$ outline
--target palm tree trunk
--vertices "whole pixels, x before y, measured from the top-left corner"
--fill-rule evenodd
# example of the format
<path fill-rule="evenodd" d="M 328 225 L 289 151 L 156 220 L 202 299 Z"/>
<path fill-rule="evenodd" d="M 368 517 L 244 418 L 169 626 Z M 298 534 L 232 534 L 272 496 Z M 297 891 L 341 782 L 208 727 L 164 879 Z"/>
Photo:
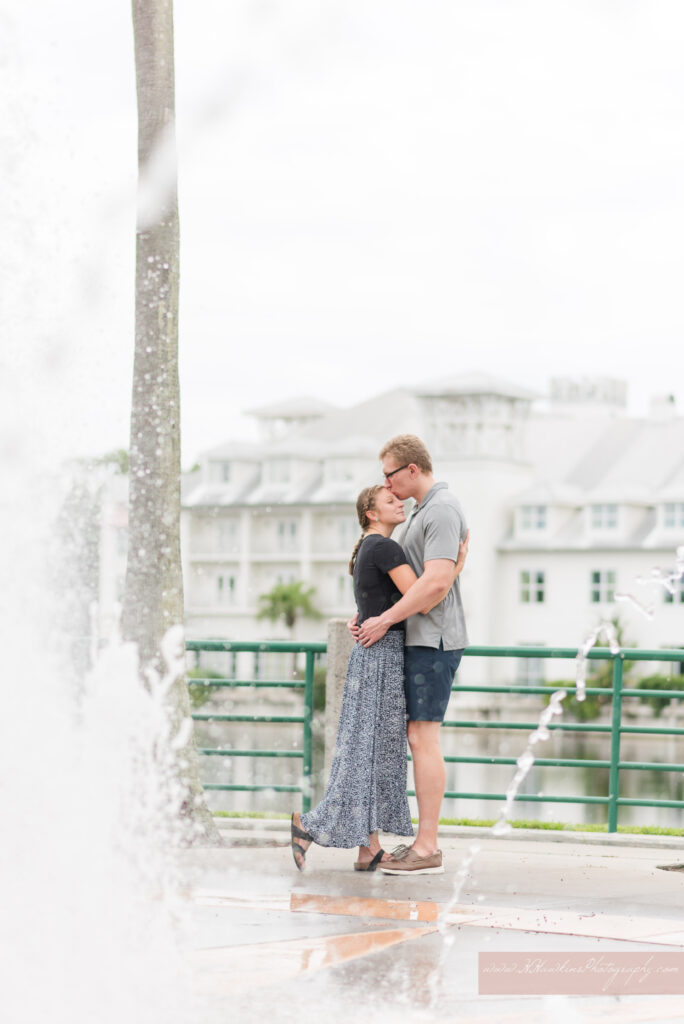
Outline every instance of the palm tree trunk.
<path fill-rule="evenodd" d="M 178 368 L 179 228 L 175 158 L 175 87 L 172 0 L 132 0 L 138 116 L 139 206 L 136 245 L 135 346 L 132 399 L 130 455 L 129 549 L 122 620 L 123 637 L 137 642 L 143 679 L 146 665 L 160 669 L 160 641 L 169 628 L 184 623 L 183 586 L 180 549 L 180 398 Z M 204 841 L 221 842 L 204 800 L 193 737 L 178 753 L 178 769 L 188 792 L 184 813 L 202 831 Z M 182 675 L 175 683 L 170 696 L 172 718 L 178 725 L 191 714 L 186 680 Z"/>

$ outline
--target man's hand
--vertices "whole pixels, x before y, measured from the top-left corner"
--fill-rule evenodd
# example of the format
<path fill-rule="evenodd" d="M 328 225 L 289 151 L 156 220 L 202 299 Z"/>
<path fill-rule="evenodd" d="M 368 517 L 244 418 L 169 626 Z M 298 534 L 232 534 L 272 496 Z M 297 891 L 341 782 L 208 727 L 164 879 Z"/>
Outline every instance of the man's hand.
<path fill-rule="evenodd" d="M 354 639 L 358 643 L 360 630 L 357 624 L 358 618 L 358 610 L 351 619 L 347 623 L 347 627 Z"/>
<path fill-rule="evenodd" d="M 459 547 L 459 554 L 458 559 L 455 565 L 454 579 L 460 574 L 465 564 L 468 555 L 470 532 L 468 529 L 465 540 L 460 542 Z"/>
<path fill-rule="evenodd" d="M 362 625 L 359 632 L 359 639 L 363 647 L 368 647 L 383 637 L 386 633 L 390 624 L 384 624 L 381 617 L 372 617 L 365 620 Z"/>

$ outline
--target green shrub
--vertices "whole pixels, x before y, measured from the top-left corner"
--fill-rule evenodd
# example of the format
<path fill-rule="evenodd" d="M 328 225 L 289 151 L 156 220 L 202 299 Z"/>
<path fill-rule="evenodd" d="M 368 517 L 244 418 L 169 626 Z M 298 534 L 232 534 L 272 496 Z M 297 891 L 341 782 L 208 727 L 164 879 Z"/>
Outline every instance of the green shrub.
<path fill-rule="evenodd" d="M 212 688 L 208 685 L 196 685 L 189 685 L 190 704 L 193 710 L 197 710 L 203 706 L 211 696 Z M 187 671 L 187 678 L 189 683 L 194 679 L 216 679 L 225 678 L 219 673 L 211 669 L 199 667 L 195 667 Z"/>
<path fill-rule="evenodd" d="M 322 665 L 315 665 L 314 670 L 314 684 L 313 701 L 314 711 L 324 711 L 326 704 L 326 667 Z"/>
<path fill-rule="evenodd" d="M 602 708 L 610 699 L 610 694 L 586 694 L 584 701 L 579 701 L 574 693 L 569 693 L 562 703 L 564 714 L 578 722 L 589 722 L 599 717 Z M 556 691 L 575 687 L 575 680 L 567 680 L 563 681 L 547 681 L 546 685 Z M 606 686 L 605 682 L 587 679 L 587 687 Z"/>
<path fill-rule="evenodd" d="M 326 704 L 326 675 L 327 671 L 325 666 L 320 664 L 314 664 L 313 704 L 313 711 L 324 711 Z M 302 680 L 306 677 L 303 669 L 297 669 L 294 677 L 298 680 Z"/>
<path fill-rule="evenodd" d="M 584 701 L 578 701 L 575 693 L 569 694 L 563 702 L 564 711 L 578 722 L 588 722 L 599 717 L 603 707 L 611 702 L 611 693 L 613 682 L 613 660 L 596 660 L 590 659 L 587 664 L 586 686 L 589 690 L 599 688 L 607 690 L 606 694 L 586 694 Z M 624 630 L 618 616 L 611 619 L 615 629 L 620 647 L 631 647 L 632 643 L 624 639 Z M 624 661 L 622 667 L 624 686 L 630 685 L 627 681 L 634 668 L 634 661 Z M 547 685 L 557 689 L 576 686 L 575 679 L 565 682 L 547 682 Z M 594 645 L 596 649 L 604 649 L 607 645 L 602 639 Z"/>
<path fill-rule="evenodd" d="M 676 684 L 676 680 L 672 677 L 656 673 L 642 678 L 638 682 L 638 689 L 667 691 L 682 690 Z M 671 697 L 667 696 L 660 697 L 656 696 L 643 696 L 638 699 L 652 708 L 655 716 L 659 717 L 663 710 L 670 703 Z"/>

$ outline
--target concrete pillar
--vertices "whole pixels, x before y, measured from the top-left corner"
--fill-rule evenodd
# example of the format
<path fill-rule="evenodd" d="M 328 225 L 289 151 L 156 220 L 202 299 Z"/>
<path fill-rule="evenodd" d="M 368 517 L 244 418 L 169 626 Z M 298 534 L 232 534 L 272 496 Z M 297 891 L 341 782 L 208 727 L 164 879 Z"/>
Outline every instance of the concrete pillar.
<path fill-rule="evenodd" d="M 335 744 L 349 657 L 355 642 L 346 625 L 347 620 L 342 618 L 328 620 L 326 692 L 326 703 L 324 723 L 325 741 L 325 755 L 324 770 L 326 783 L 329 776 Z"/>

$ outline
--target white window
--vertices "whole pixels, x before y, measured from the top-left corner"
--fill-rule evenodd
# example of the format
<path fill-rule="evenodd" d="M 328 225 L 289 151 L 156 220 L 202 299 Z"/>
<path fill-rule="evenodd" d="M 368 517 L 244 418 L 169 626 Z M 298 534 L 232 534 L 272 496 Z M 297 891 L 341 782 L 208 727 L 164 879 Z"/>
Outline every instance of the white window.
<path fill-rule="evenodd" d="M 298 520 L 279 520 L 276 527 L 277 535 L 278 550 L 290 552 L 297 550 L 298 532 Z"/>
<path fill-rule="evenodd" d="M 352 550 L 361 533 L 361 529 L 357 521 L 352 516 L 337 520 L 338 534 L 338 549 L 344 552 Z"/>
<path fill-rule="evenodd" d="M 266 464 L 266 478 L 268 483 L 285 483 L 290 481 L 291 477 L 291 459 L 275 459 L 269 460 Z"/>
<path fill-rule="evenodd" d="M 617 504 L 608 503 L 610 504 L 592 504 L 590 508 L 591 514 L 591 523 L 592 529 L 600 530 L 605 529 L 615 529 L 618 525 L 618 508 Z"/>
<path fill-rule="evenodd" d="M 218 604 L 225 605 L 231 605 L 235 603 L 236 591 L 236 582 L 234 574 L 219 574 L 216 579 L 216 594 Z"/>
<path fill-rule="evenodd" d="M 338 481 L 345 481 L 352 480 L 354 476 L 354 464 L 351 459 L 329 459 L 326 466 L 328 479 Z"/>
<path fill-rule="evenodd" d="M 664 594 L 664 599 L 666 603 L 684 603 L 684 577 L 680 577 L 674 584 L 674 593 L 671 593 L 669 590 L 665 589 Z"/>
<path fill-rule="evenodd" d="M 517 670 L 516 677 L 518 685 L 533 686 L 539 686 L 544 685 L 545 678 L 544 673 L 544 668 L 545 662 L 543 658 L 531 658 L 519 658 L 517 662 Z M 543 647 L 543 643 L 527 643 L 523 642 L 518 646 Z"/>
<path fill-rule="evenodd" d="M 520 603 L 544 603 L 545 599 L 545 571 L 538 571 L 524 570 L 520 572 Z"/>
<path fill-rule="evenodd" d="M 353 580 L 351 574 L 347 573 L 338 574 L 336 582 L 336 600 L 335 602 L 337 606 L 345 606 L 354 604 L 353 586 Z"/>
<path fill-rule="evenodd" d="M 208 464 L 209 478 L 212 483 L 226 483 L 230 481 L 231 477 L 232 467 L 230 462 L 216 459 L 210 461 Z"/>
<path fill-rule="evenodd" d="M 547 521 L 547 507 L 544 505 L 525 505 L 520 507 L 520 526 L 522 530 L 527 531 L 542 530 L 546 529 Z"/>
<path fill-rule="evenodd" d="M 285 585 L 290 584 L 295 582 L 296 577 L 294 572 L 290 571 L 286 571 L 276 574 L 276 583 L 279 585 Z"/>
<path fill-rule="evenodd" d="M 684 528 L 684 502 L 679 503 L 666 503 L 664 507 L 664 526 L 668 529 L 680 529 Z"/>
<path fill-rule="evenodd" d="M 235 552 L 238 548 L 238 523 L 234 520 L 223 520 L 216 523 L 216 549 L 220 552 Z"/>
<path fill-rule="evenodd" d="M 591 603 L 610 603 L 614 601 L 614 597 L 616 581 L 616 572 L 613 570 L 593 570 L 590 575 L 590 599 Z"/>
<path fill-rule="evenodd" d="M 668 662 L 659 664 L 658 672 L 664 675 L 668 675 L 672 677 L 684 677 L 684 662 Z M 680 650 L 684 648 L 684 642 L 661 645 L 663 650 L 674 649 Z M 681 703 L 677 700 L 677 704 Z"/>

